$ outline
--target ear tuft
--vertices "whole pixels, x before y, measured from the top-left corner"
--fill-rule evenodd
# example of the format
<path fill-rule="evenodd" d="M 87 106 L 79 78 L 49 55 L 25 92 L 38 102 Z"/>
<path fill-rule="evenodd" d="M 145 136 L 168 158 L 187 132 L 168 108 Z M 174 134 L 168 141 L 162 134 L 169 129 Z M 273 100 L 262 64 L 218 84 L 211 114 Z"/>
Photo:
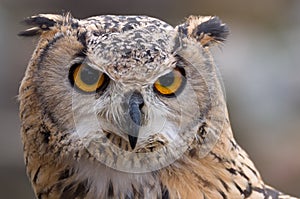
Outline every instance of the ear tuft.
<path fill-rule="evenodd" d="M 190 16 L 186 21 L 185 23 L 181 24 L 176 27 L 178 31 L 179 32 L 191 38 L 193 38 L 200 42 L 203 47 L 205 47 L 215 43 L 220 43 L 224 42 L 229 34 L 229 30 L 228 28 L 218 17 L 214 16 Z"/>
<path fill-rule="evenodd" d="M 33 27 L 19 33 L 18 35 L 21 36 L 33 36 L 38 35 L 45 31 L 51 30 L 57 24 L 62 24 L 65 18 L 65 17 L 61 15 L 45 14 L 41 14 L 39 15 L 30 17 L 24 20 L 23 22 L 27 25 L 33 26 Z"/>

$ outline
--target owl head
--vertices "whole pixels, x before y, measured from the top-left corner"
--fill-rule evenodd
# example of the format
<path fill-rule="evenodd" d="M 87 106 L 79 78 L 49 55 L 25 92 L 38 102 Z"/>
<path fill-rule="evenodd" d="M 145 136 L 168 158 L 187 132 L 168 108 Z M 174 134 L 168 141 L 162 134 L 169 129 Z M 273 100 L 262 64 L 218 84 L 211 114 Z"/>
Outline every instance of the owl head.
<path fill-rule="evenodd" d="M 117 16 L 109 15 L 92 17 L 80 20 L 73 18 L 70 14 L 62 15 L 41 14 L 24 20 L 33 27 L 20 33 L 21 36 L 39 36 L 39 42 L 29 64 L 20 89 L 21 107 L 28 111 L 21 112 L 23 129 L 28 120 L 37 120 L 33 124 L 39 131 L 34 139 L 37 148 L 68 156 L 81 158 L 84 154 L 118 170 L 139 172 L 158 169 L 170 164 L 190 151 L 196 149 L 198 156 L 205 155 L 215 144 L 227 119 L 226 107 L 222 87 L 217 68 L 214 63 L 210 51 L 210 46 L 222 44 L 228 34 L 228 28 L 216 17 L 188 17 L 184 23 L 174 27 L 158 19 L 145 16 Z"/>

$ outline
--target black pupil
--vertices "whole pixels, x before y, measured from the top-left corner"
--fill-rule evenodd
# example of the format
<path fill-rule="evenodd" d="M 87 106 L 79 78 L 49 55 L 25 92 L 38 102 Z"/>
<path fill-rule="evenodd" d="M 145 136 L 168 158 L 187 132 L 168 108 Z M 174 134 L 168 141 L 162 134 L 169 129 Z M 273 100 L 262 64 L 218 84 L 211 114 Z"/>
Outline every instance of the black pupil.
<path fill-rule="evenodd" d="M 174 73 L 172 72 L 169 73 L 159 78 L 159 82 L 162 86 L 167 87 L 173 84 L 174 80 L 175 76 L 174 78 Z"/>
<path fill-rule="evenodd" d="M 99 71 L 96 70 L 90 67 L 83 67 L 80 72 L 80 76 L 82 81 L 87 84 L 90 85 L 92 85 L 98 82 L 99 78 Z"/>

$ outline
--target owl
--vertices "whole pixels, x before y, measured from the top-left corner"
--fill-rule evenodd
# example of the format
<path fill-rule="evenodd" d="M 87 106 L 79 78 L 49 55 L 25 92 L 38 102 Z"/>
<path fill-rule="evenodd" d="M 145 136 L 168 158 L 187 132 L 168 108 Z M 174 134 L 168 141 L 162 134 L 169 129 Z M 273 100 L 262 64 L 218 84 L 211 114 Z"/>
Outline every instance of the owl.
<path fill-rule="evenodd" d="M 233 136 L 227 111 L 224 90 L 218 69 L 215 65 L 210 51 L 212 46 L 221 46 L 229 33 L 228 28 L 217 16 L 190 16 L 181 24 L 174 27 L 158 19 L 146 16 L 122 16 L 108 15 L 77 19 L 68 14 L 64 15 L 42 14 L 24 20 L 31 27 L 19 34 L 26 37 L 39 36 L 39 41 L 30 61 L 19 90 L 21 131 L 26 169 L 36 197 L 40 199 L 60 198 L 65 199 L 98 199 L 102 198 L 139 199 L 209 199 L 270 198 L 274 199 L 293 198 L 284 194 L 265 184 L 246 152 L 237 144 Z"/>

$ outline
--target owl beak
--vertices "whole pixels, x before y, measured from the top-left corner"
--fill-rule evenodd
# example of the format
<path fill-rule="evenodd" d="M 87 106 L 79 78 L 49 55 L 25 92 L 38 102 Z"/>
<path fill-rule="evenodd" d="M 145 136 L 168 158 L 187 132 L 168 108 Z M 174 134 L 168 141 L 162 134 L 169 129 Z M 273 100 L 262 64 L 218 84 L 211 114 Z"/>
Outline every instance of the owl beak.
<path fill-rule="evenodd" d="M 128 106 L 129 110 L 129 114 L 131 121 L 128 123 L 129 125 L 130 134 L 129 132 L 128 135 L 129 143 L 132 149 L 134 149 L 137 143 L 139 132 L 139 130 L 142 124 L 142 112 L 141 110 L 144 105 L 144 101 L 142 96 L 140 92 L 136 91 L 132 93 L 129 99 L 129 103 Z"/>

